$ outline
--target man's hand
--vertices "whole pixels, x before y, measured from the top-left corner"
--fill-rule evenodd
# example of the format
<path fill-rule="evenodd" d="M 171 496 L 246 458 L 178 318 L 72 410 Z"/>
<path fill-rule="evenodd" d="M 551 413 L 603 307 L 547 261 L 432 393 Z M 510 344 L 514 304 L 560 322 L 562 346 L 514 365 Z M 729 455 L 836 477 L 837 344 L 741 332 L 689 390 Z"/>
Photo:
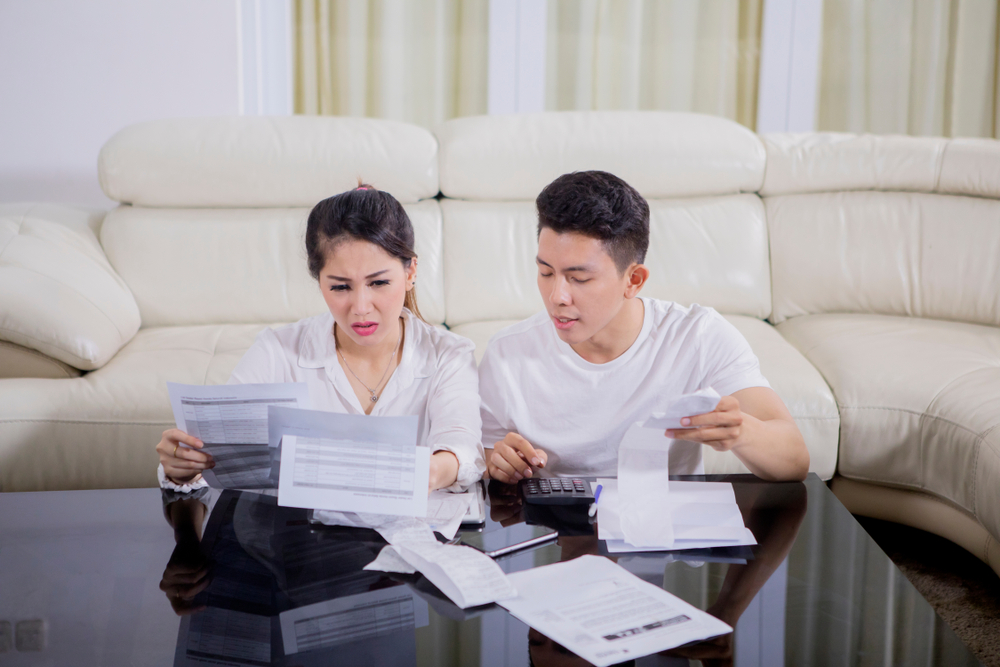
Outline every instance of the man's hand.
<path fill-rule="evenodd" d="M 664 433 L 667 437 L 706 444 L 718 451 L 728 451 L 743 444 L 744 421 L 753 418 L 741 411 L 739 401 L 733 396 L 726 396 L 721 398 L 715 409 L 711 412 L 681 419 L 681 424 L 691 428 L 669 429 Z"/>
<path fill-rule="evenodd" d="M 534 447 L 524 438 L 518 434 L 512 432 L 507 434 L 503 440 L 495 443 L 492 453 L 488 458 L 487 465 L 490 477 L 504 483 L 513 484 L 524 478 L 533 476 L 532 467 L 543 468 L 547 461 L 547 455 L 543 450 Z"/>
<path fill-rule="evenodd" d="M 718 451 L 732 451 L 751 472 L 761 478 L 773 481 L 804 480 L 809 470 L 809 454 L 802 435 L 784 403 L 772 389 L 765 387 L 750 387 L 736 392 L 732 395 L 723 397 L 712 412 L 682 419 L 683 428 L 666 430 L 667 437 L 706 444 Z"/>

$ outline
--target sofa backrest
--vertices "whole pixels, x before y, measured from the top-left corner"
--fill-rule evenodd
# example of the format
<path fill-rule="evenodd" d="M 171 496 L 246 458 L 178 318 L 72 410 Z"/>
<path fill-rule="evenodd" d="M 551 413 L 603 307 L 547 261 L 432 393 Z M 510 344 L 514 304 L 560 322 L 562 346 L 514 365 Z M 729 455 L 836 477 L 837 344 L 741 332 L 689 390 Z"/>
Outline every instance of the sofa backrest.
<path fill-rule="evenodd" d="M 445 321 L 441 257 L 442 231 L 440 207 L 434 198 L 439 191 L 437 144 L 432 134 L 421 128 L 397 122 L 366 119 L 291 116 L 276 118 L 251 117 L 157 121 L 124 128 L 103 147 L 99 160 L 99 176 L 106 195 L 123 203 L 106 216 L 100 240 L 111 264 L 133 292 L 145 327 L 244 322 L 264 323 L 289 322 L 324 311 L 326 307 L 306 265 L 304 237 L 307 213 L 318 201 L 356 186 L 359 178 L 393 194 L 404 205 L 414 225 L 419 262 L 418 303 L 425 317 L 434 324 Z"/>
<path fill-rule="evenodd" d="M 1000 141 L 813 133 L 766 135 L 767 167 L 762 188 L 770 236 L 773 295 L 773 321 L 777 323 L 798 315 L 835 312 L 882 313 L 1000 325 L 1000 200 Z"/>
<path fill-rule="evenodd" d="M 756 194 L 764 175 L 764 149 L 755 134 L 729 120 L 696 114 L 653 112 L 567 112 L 462 118 L 443 123 L 436 132 L 439 143 L 444 245 L 445 300 L 448 324 L 457 325 L 475 321 L 526 318 L 543 307 L 536 285 L 536 195 L 550 182 L 566 172 L 596 169 L 612 172 L 634 186 L 651 204 L 651 242 L 646 261 L 652 275 L 642 295 L 715 307 L 722 312 L 766 318 L 771 312 L 767 232 L 762 203 Z"/>

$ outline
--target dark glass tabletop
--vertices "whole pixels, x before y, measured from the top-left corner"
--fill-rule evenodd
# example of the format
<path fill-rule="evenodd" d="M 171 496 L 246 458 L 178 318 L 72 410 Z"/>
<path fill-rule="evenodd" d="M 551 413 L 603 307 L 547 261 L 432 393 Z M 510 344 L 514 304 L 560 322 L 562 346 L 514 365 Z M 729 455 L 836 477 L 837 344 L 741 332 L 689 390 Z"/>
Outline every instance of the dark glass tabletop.
<path fill-rule="evenodd" d="M 0 664 L 9 665 L 576 665 L 587 664 L 495 605 L 461 610 L 421 576 L 364 571 L 385 544 L 375 531 L 313 525 L 306 510 L 279 508 L 273 496 L 227 491 L 192 500 L 153 489 L 0 494 Z M 692 478 L 732 482 L 745 522 L 758 540 L 757 546 L 684 552 L 614 554 L 617 564 L 734 626 L 734 633 L 634 661 L 634 665 L 977 665 L 973 656 L 816 476 L 803 483 L 767 483 L 750 476 L 707 476 Z M 459 532 L 458 541 L 489 552 L 515 548 L 496 560 L 508 573 L 590 554 L 606 555 L 585 512 L 522 507 L 506 486 L 490 485 L 490 517 L 483 526 Z"/>

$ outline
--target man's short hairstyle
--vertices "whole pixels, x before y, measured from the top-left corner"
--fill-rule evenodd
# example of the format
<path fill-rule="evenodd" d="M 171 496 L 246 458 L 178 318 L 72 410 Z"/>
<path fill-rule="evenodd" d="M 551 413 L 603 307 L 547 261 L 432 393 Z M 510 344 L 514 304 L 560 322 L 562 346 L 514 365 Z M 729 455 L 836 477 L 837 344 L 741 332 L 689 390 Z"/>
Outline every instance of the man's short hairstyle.
<path fill-rule="evenodd" d="M 601 241 L 621 274 L 634 262 L 643 263 L 649 244 L 649 223 L 650 215 L 648 203 L 635 189 L 613 174 L 601 171 L 585 171 L 565 174 L 546 186 L 536 199 L 538 215 L 538 235 L 544 227 L 559 233 L 576 232 Z"/>

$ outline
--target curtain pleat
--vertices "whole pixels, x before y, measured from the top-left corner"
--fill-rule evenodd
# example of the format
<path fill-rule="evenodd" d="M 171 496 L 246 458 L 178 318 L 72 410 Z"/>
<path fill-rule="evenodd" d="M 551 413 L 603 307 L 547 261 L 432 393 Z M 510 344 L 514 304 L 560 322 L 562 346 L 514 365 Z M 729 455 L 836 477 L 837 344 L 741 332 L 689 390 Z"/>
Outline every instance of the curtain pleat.
<path fill-rule="evenodd" d="M 294 0 L 294 107 L 296 114 L 364 116 L 399 120 L 431 127 L 451 117 L 486 113 L 487 99 L 488 0 Z"/>
<path fill-rule="evenodd" d="M 997 77 L 998 21 L 997 2 L 990 0 L 824 0 L 822 61 L 820 71 L 818 126 L 820 130 L 942 136 L 996 137 L 998 128 Z"/>
<path fill-rule="evenodd" d="M 733 119 L 751 128 L 755 127 L 762 0 L 549 0 L 546 76 L 546 108 L 551 110 L 642 109 L 704 112 Z"/>

